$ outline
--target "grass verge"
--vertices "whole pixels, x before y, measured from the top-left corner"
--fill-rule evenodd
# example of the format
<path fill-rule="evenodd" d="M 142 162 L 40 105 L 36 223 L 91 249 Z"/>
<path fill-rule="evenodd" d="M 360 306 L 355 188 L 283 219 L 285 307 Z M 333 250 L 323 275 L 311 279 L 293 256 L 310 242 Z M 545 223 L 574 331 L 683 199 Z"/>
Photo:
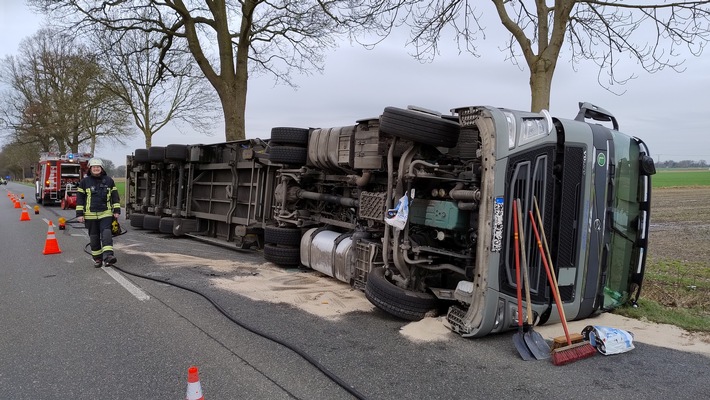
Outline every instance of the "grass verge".
<path fill-rule="evenodd" d="M 646 320 L 658 323 L 674 325 L 691 332 L 703 332 L 710 333 L 710 316 L 706 313 L 701 312 L 700 310 L 686 309 L 674 307 L 667 307 L 653 300 L 646 299 L 642 296 L 639 300 L 639 307 L 635 308 L 630 306 L 626 306 L 616 309 L 613 313 L 641 320 Z"/>

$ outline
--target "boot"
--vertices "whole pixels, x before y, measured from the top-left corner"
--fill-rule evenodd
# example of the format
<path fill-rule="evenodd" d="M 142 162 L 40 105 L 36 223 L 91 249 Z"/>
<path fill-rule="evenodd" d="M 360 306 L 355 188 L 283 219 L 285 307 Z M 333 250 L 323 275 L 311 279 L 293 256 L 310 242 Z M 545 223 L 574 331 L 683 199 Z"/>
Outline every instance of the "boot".
<path fill-rule="evenodd" d="M 112 254 L 107 254 L 105 260 L 106 265 L 113 265 L 117 262 L 117 258 Z"/>

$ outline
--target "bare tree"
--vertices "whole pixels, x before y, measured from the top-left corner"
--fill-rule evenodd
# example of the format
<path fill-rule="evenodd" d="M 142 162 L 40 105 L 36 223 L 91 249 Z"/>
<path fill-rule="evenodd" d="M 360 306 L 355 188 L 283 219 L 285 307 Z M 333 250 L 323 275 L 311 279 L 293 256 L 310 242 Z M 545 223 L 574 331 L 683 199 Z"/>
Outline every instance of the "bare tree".
<path fill-rule="evenodd" d="M 3 77 L 10 88 L 3 98 L 2 110 L 7 132 L 14 142 L 28 144 L 37 143 L 41 151 L 78 152 L 80 147 L 90 143 L 93 149 L 97 136 L 121 137 L 129 134 L 125 129 L 125 121 L 120 121 L 121 109 L 109 109 L 104 106 L 111 103 L 110 93 L 104 90 L 100 83 L 101 70 L 95 60 L 95 56 L 69 36 L 55 31 L 44 29 L 21 43 L 19 56 L 5 58 L 3 65 Z"/>
<path fill-rule="evenodd" d="M 9 174 L 15 177 L 15 179 L 23 179 L 31 176 L 31 171 L 34 164 L 38 159 L 38 155 L 40 150 L 37 144 L 26 144 L 15 142 L 9 142 L 4 145 L 0 151 L 0 175 L 4 176 Z"/>
<path fill-rule="evenodd" d="M 213 97 L 208 89 L 204 77 L 195 77 L 193 69 L 194 61 L 190 55 L 177 46 L 169 52 L 163 53 L 157 45 L 161 39 L 161 34 L 147 30 L 134 30 L 121 32 L 108 29 L 101 30 L 96 29 L 101 57 L 100 62 L 106 71 L 105 80 L 105 87 L 119 99 L 123 107 L 129 110 L 134 123 L 143 134 L 147 149 L 152 145 L 152 137 L 169 123 L 185 123 L 194 130 L 209 135 L 214 117 Z"/>
<path fill-rule="evenodd" d="M 682 53 L 699 56 L 710 38 L 710 1 L 641 1 L 635 4 L 628 1 L 538 0 L 491 0 L 498 20 L 510 35 L 505 47 L 510 59 L 516 64 L 522 59 L 530 74 L 531 110 L 536 111 L 549 108 L 551 84 L 559 57 L 565 53 L 575 65 L 584 60 L 595 62 L 599 69 L 598 82 L 609 91 L 611 85 L 624 83 L 634 75 L 618 76 L 618 65 L 623 54 L 649 73 L 669 68 L 682 72 L 684 59 Z M 414 57 L 423 60 L 430 60 L 438 54 L 440 42 L 448 30 L 453 32 L 460 51 L 465 51 L 481 57 L 475 42 L 486 36 L 482 23 L 492 21 L 493 15 L 476 9 L 484 4 L 467 0 L 440 0 L 428 1 L 406 0 L 373 0 L 365 3 L 373 10 L 369 17 L 380 21 L 380 34 L 386 36 L 398 25 L 407 24 L 411 29 L 410 44 L 415 47 Z"/>
<path fill-rule="evenodd" d="M 160 33 L 162 37 L 157 44 L 166 55 L 179 40 L 184 42 L 204 75 L 216 91 L 221 103 L 225 122 L 225 136 L 227 140 L 245 139 L 245 115 L 248 81 L 250 73 L 270 73 L 278 80 L 290 84 L 292 72 L 306 73 L 323 69 L 323 50 L 335 46 L 334 36 L 351 29 L 366 29 L 372 18 L 337 17 L 348 10 L 355 12 L 359 1 L 347 0 L 281 0 L 277 1 L 255 0 L 130 0 L 117 1 L 97 0 L 29 0 L 33 6 L 56 16 L 55 20 L 72 21 L 78 29 L 94 29 L 97 24 L 119 31 L 140 30 Z"/>

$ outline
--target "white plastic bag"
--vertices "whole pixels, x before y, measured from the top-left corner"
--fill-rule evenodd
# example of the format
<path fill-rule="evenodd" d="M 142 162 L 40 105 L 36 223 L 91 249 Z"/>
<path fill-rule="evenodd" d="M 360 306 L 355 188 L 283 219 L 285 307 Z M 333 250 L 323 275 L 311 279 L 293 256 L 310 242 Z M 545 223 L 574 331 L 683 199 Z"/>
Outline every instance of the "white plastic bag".
<path fill-rule="evenodd" d="M 633 344 L 633 334 L 624 330 L 602 326 L 588 326 L 583 329 L 582 334 L 585 340 L 589 340 L 590 344 L 597 349 L 598 352 L 605 355 L 617 354 L 627 352 L 635 348 Z"/>
<path fill-rule="evenodd" d="M 409 198 L 405 195 L 400 198 L 398 202 L 393 209 L 387 210 L 385 217 L 385 222 L 390 225 L 397 229 L 402 230 L 405 226 L 408 218 L 409 208 Z"/>

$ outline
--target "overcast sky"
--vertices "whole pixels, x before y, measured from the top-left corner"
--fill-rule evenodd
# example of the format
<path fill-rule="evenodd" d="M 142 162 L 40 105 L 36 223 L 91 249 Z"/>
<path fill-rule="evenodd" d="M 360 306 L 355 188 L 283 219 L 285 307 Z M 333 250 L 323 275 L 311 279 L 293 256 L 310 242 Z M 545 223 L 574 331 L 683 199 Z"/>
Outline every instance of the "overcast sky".
<path fill-rule="evenodd" d="M 281 85 L 275 86 L 272 76 L 259 76 L 249 81 L 246 123 L 247 137 L 269 137 L 271 126 L 324 127 L 351 125 L 358 119 L 378 116 L 386 106 L 416 105 L 446 113 L 453 107 L 483 105 L 528 110 L 531 105 L 527 71 L 514 66 L 498 48 L 504 45 L 505 37 L 496 33 L 497 26 L 491 24 L 486 32 L 487 39 L 476 43 L 485 55 L 477 59 L 467 53 L 458 54 L 456 47 L 442 48 L 441 54 L 432 63 L 421 63 L 411 57 L 404 46 L 406 38 L 391 38 L 370 51 L 345 43 L 327 55 L 324 73 L 295 77 L 297 89 Z M 623 67 L 639 76 L 615 91 L 625 93 L 618 97 L 598 85 L 595 65 L 584 64 L 574 71 L 565 55 L 560 59 L 553 82 L 550 112 L 555 117 L 574 118 L 578 110 L 578 101 L 587 101 L 611 111 L 619 122 L 621 131 L 644 140 L 656 161 L 692 159 L 710 161 L 710 51 L 697 58 L 688 58 L 682 75 L 669 70 L 650 75 L 630 62 Z M 0 57 L 17 54 L 20 41 L 32 35 L 42 26 L 43 17 L 32 13 L 21 0 L 0 0 Z M 221 122 L 215 126 L 213 136 L 183 133 L 172 127 L 161 130 L 153 139 L 153 145 L 165 145 L 173 143 L 211 143 L 225 141 Z M 125 146 L 105 144 L 97 149 L 96 156 L 113 161 L 115 165 L 125 165 L 125 155 L 145 146 L 142 135 L 138 135 Z"/>

